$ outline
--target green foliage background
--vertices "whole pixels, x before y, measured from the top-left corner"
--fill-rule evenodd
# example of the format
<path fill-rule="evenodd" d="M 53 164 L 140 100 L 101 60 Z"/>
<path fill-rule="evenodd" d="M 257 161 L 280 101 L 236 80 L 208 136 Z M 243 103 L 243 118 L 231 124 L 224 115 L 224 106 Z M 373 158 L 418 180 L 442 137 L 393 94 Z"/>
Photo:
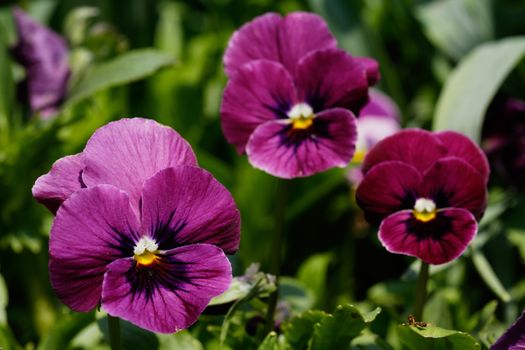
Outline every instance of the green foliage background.
<path fill-rule="evenodd" d="M 4 349 L 108 349 L 104 342 L 107 331 L 102 313 L 74 314 L 59 302 L 50 288 L 47 273 L 47 242 L 52 216 L 31 198 L 31 185 L 59 157 L 81 151 L 94 129 L 120 117 L 149 117 L 174 128 L 193 146 L 201 166 L 212 172 L 233 194 L 242 214 L 242 240 L 240 252 L 232 258 L 235 274 L 240 276 L 252 262 L 260 262 L 264 272 L 274 255 L 271 251 L 278 180 L 251 167 L 244 156 L 238 156 L 222 135 L 218 112 L 226 79 L 222 67 L 222 55 L 230 34 L 244 23 L 265 12 L 315 11 L 324 17 L 343 48 L 354 55 L 375 57 L 380 63 L 382 79 L 378 87 L 391 96 L 401 108 L 404 126 L 460 130 L 478 142 L 487 109 L 496 92 L 525 98 L 525 3 L 515 0 L 188 0 L 184 1 L 118 0 L 23 0 L 0 3 L 0 346 Z M 346 181 L 346 169 L 337 169 L 311 177 L 291 181 L 287 195 L 284 259 L 282 297 L 293 317 L 282 324 L 283 335 L 250 335 L 244 330 L 247 319 L 264 311 L 264 297 L 245 300 L 227 321 L 230 329 L 223 348 L 242 349 L 424 349 L 466 349 L 487 348 L 519 314 L 525 305 L 525 204 L 521 192 L 494 178 L 490 183 L 490 204 L 475 241 L 464 256 L 450 264 L 431 269 L 430 296 L 423 319 L 441 328 L 461 330 L 472 335 L 430 327 L 425 330 L 401 325 L 411 310 L 417 267 L 411 258 L 387 253 L 376 238 L 377 227 L 368 227 L 354 202 L 352 185 Z M 23 80 L 24 72 L 9 56 L 9 48 L 16 40 L 9 7 L 17 4 L 67 38 L 71 46 L 72 79 L 67 100 L 56 119 L 46 121 L 32 115 L 24 102 L 17 99 L 17 84 Z M 192 329 L 173 335 L 154 335 L 125 324 L 123 330 L 125 349 L 218 349 L 223 315 L 204 315 Z M 383 310 L 368 320 L 365 313 L 379 306 Z"/>

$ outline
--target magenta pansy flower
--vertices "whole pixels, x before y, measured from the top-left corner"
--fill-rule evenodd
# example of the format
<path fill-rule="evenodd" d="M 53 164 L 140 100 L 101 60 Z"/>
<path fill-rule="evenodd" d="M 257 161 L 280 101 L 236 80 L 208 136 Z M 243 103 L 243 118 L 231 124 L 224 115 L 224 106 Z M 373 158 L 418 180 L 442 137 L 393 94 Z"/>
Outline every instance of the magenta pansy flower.
<path fill-rule="evenodd" d="M 397 133 L 379 142 L 367 155 L 363 164 L 364 177 L 356 192 L 357 202 L 365 212 L 366 219 L 372 222 L 380 222 L 379 239 L 388 251 L 417 257 L 427 263 L 438 264 L 449 262 L 462 254 L 477 232 L 477 222 L 482 216 L 486 207 L 487 191 L 486 186 L 489 174 L 488 163 L 485 156 L 478 146 L 461 134 L 450 131 L 434 133 L 418 129 L 409 129 Z"/>
<path fill-rule="evenodd" d="M 273 13 L 263 15 L 246 24 L 232 36 L 224 57 L 225 70 L 230 79 L 226 87 L 221 108 L 221 119 L 223 131 L 228 141 L 236 146 L 239 153 L 246 153 L 251 164 L 273 175 L 284 178 L 308 176 L 337 166 L 342 167 L 346 166 L 354 154 L 356 138 L 356 123 L 355 116 L 368 100 L 368 88 L 378 80 L 379 76 L 377 63 L 372 59 L 352 57 L 336 47 L 336 42 L 323 20 L 317 15 L 299 12 L 282 17 Z"/>
<path fill-rule="evenodd" d="M 205 170 L 198 168 L 191 147 L 176 132 L 153 121 L 138 118 L 119 120 L 98 129 L 90 139 L 82 153 L 60 159 L 47 174 L 37 180 L 32 192 L 37 199 L 56 212 L 49 239 L 49 273 L 52 286 L 61 301 L 75 311 L 85 312 L 100 306 L 111 315 L 127 320 L 140 327 L 156 332 L 171 333 L 188 327 L 194 323 L 212 298 L 224 292 L 231 283 L 231 266 L 225 254 L 233 253 L 239 248 L 240 230 L 240 216 L 231 194 Z"/>
<path fill-rule="evenodd" d="M 523 312 L 515 322 L 505 332 L 490 348 L 490 350 L 521 350 L 525 349 L 525 312 Z"/>
<path fill-rule="evenodd" d="M 54 213 L 58 210 L 59 206 L 74 192 L 82 188 L 94 186 L 100 184 L 110 184 L 127 192 L 136 211 L 138 211 L 144 181 L 148 179 L 162 169 L 179 165 L 198 165 L 190 145 L 175 131 L 152 120 L 139 118 L 133 118 L 112 122 L 98 129 L 89 139 L 83 152 L 57 160 L 48 173 L 38 178 L 32 190 L 34 197 Z"/>
<path fill-rule="evenodd" d="M 18 41 L 12 52 L 16 60 L 25 68 L 28 98 L 31 108 L 34 112 L 39 112 L 41 116 L 46 117 L 53 116 L 66 95 L 68 81 L 70 73 L 68 48 L 64 39 L 56 33 L 38 23 L 19 8 L 13 8 L 13 14 L 15 26 L 18 33 Z"/>

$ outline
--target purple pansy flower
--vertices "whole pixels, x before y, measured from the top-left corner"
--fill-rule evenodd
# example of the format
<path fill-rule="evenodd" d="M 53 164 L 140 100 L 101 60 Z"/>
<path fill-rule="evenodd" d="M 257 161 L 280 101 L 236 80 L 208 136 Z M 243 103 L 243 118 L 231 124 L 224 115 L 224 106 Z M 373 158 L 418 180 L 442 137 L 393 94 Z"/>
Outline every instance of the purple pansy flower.
<path fill-rule="evenodd" d="M 55 214 L 59 207 L 72 193 L 82 188 L 90 187 L 100 184 L 111 184 L 127 192 L 136 211 L 139 211 L 139 201 L 141 197 L 143 184 L 146 180 L 162 169 L 179 165 L 198 165 L 190 145 L 173 129 L 163 126 L 152 120 L 139 118 L 133 118 L 112 122 L 98 129 L 89 139 L 83 152 L 57 160 L 48 173 L 38 178 L 32 190 L 35 198 Z"/>
<path fill-rule="evenodd" d="M 231 266 L 224 253 L 238 249 L 240 220 L 238 210 L 229 192 L 207 172 L 197 167 L 179 166 L 161 170 L 144 182 L 140 202 L 140 212 L 136 212 L 131 195 L 113 185 L 102 184 L 76 191 L 59 208 L 51 230 L 49 248 L 49 269 L 51 284 L 59 298 L 73 310 L 83 312 L 92 310 L 100 304 L 109 314 L 129 321 L 140 327 L 156 332 L 171 333 L 188 327 L 194 323 L 212 298 L 225 291 L 231 282 Z"/>
<path fill-rule="evenodd" d="M 117 120 L 97 130 L 89 140 L 82 153 L 62 158 L 55 163 L 49 173 L 40 177 L 33 188 L 34 196 L 56 214 L 51 231 L 49 251 L 49 270 L 52 287 L 63 302 L 75 311 L 88 311 L 100 305 L 111 315 L 120 317 L 148 330 L 167 333 L 186 328 L 195 322 L 210 300 L 227 289 L 231 280 L 231 266 L 225 255 L 233 253 L 239 248 L 240 215 L 230 193 L 207 172 L 197 167 L 194 154 L 188 143 L 173 130 L 148 119 L 137 118 Z"/>
<path fill-rule="evenodd" d="M 361 110 L 358 116 L 357 123 L 357 127 L 358 137 L 356 145 L 356 150 L 352 162 L 356 165 L 350 169 L 347 178 L 356 186 L 361 182 L 363 175 L 360 165 L 363 161 L 366 154 L 376 143 L 400 130 L 400 113 L 398 108 L 394 102 L 388 96 L 376 89 L 369 90 L 369 101 Z"/>
<path fill-rule="evenodd" d="M 371 222 L 381 222 L 379 229 L 379 239 L 388 251 L 417 257 L 430 264 L 441 264 L 453 260 L 462 254 L 477 232 L 477 221 L 481 218 L 486 207 L 487 185 L 489 173 L 488 163 L 484 154 L 475 144 L 466 137 L 458 133 L 450 131 L 434 133 L 418 129 L 408 129 L 386 138 L 377 144 L 367 155 L 363 164 L 364 178 L 356 192 L 358 204 L 364 209 L 367 220 Z"/>
<path fill-rule="evenodd" d="M 289 178 L 311 175 L 336 166 L 343 167 L 347 165 L 354 153 L 356 137 L 356 123 L 354 114 L 368 101 L 368 87 L 379 79 L 377 63 L 371 59 L 353 57 L 335 47 L 336 42 L 322 19 L 316 15 L 298 12 L 284 17 L 271 13 L 258 17 L 233 34 L 224 57 L 225 70 L 230 79 L 226 87 L 221 108 L 221 119 L 223 131 L 228 141 L 236 146 L 239 153 L 246 152 L 252 165 L 278 177 Z"/>
<path fill-rule="evenodd" d="M 18 41 L 12 52 L 15 58 L 26 70 L 26 79 L 29 102 L 32 110 L 39 113 L 43 117 L 53 116 L 66 95 L 68 80 L 70 74 L 68 52 L 68 48 L 64 39 L 59 35 L 38 23 L 19 8 L 13 8 L 14 21 L 18 35 Z"/>
<path fill-rule="evenodd" d="M 525 312 L 523 312 L 519 318 L 509 328 L 490 348 L 490 350 L 521 350 L 525 349 Z"/>

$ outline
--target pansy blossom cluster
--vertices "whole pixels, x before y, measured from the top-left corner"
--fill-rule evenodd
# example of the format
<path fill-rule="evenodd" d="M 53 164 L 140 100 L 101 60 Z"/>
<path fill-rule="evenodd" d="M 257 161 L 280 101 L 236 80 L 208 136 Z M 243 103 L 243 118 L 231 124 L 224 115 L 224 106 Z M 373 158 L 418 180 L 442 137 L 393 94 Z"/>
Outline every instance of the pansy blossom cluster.
<path fill-rule="evenodd" d="M 265 14 L 242 26 L 231 38 L 224 56 L 224 67 L 229 80 L 225 90 L 221 110 L 222 129 L 228 141 L 236 146 L 239 153 L 246 153 L 251 164 L 275 176 L 289 178 L 308 176 L 335 167 L 345 167 L 354 155 L 357 136 L 355 116 L 367 102 L 369 87 L 379 80 L 378 63 L 372 59 L 353 57 L 337 47 L 336 41 L 323 19 L 316 15 L 297 11 L 284 17 L 274 13 Z"/>
<path fill-rule="evenodd" d="M 417 257 L 429 264 L 441 264 L 451 261 L 462 254 L 477 232 L 477 223 L 481 218 L 486 207 L 487 193 L 486 187 L 489 175 L 489 168 L 487 160 L 481 149 L 466 137 L 458 133 L 449 131 L 434 133 L 418 129 L 407 129 L 382 140 L 367 154 L 363 166 L 364 177 L 356 192 L 358 204 L 362 207 L 368 221 L 375 223 L 381 223 L 379 229 L 379 239 L 388 251 Z"/>
<path fill-rule="evenodd" d="M 38 178 L 33 188 L 33 196 L 56 214 L 50 234 L 49 253 L 49 270 L 52 287 L 62 302 L 75 311 L 89 311 L 100 305 L 111 315 L 122 318 L 148 330 L 167 333 L 186 328 L 195 322 L 212 297 L 216 296 L 228 289 L 231 279 L 231 266 L 225 254 L 234 253 L 239 247 L 240 216 L 231 194 L 210 174 L 198 166 L 190 145 L 173 130 L 151 120 L 136 118 L 113 122 L 97 130 L 91 137 L 82 153 L 57 160 L 49 173 Z"/>

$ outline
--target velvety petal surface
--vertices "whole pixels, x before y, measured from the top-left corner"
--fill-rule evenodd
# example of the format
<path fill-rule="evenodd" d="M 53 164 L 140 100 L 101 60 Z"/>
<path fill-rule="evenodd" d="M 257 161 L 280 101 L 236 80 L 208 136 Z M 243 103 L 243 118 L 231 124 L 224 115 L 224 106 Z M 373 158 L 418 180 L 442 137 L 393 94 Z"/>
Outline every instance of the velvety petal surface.
<path fill-rule="evenodd" d="M 296 90 L 291 76 L 281 64 L 269 61 L 261 60 L 245 64 L 228 83 L 225 90 L 221 107 L 221 123 L 224 134 L 228 141 L 236 146 L 238 152 L 243 153 L 250 136 L 257 126 L 269 120 L 274 120 L 280 118 L 287 118 L 287 113 L 297 101 Z"/>
<path fill-rule="evenodd" d="M 452 131 L 445 131 L 434 134 L 447 148 L 447 155 L 460 158 L 464 160 L 478 171 L 487 183 L 488 182 L 490 170 L 487 158 L 481 149 L 475 143 L 465 136 L 459 133 Z"/>
<path fill-rule="evenodd" d="M 158 262 L 146 267 L 137 267 L 133 258 L 121 259 L 117 260 L 108 266 L 108 270 L 104 277 L 102 296 L 102 306 L 109 314 L 129 321 L 140 327 L 154 332 L 171 333 L 187 328 L 194 323 L 212 298 L 222 293 L 228 288 L 231 281 L 231 265 L 221 249 L 215 246 L 206 244 L 198 244 L 181 247 L 164 252 Z"/>
<path fill-rule="evenodd" d="M 361 108 L 365 105 L 368 100 L 368 89 L 369 85 L 365 68 L 359 61 L 346 53 L 345 51 L 337 49 L 324 49 L 315 51 L 302 58 L 297 67 L 295 76 L 298 92 L 299 99 L 308 103 L 316 113 L 317 112 L 333 107 L 341 107 L 349 109 L 357 114 Z"/>
<path fill-rule="evenodd" d="M 382 140 L 368 153 L 363 163 L 363 171 L 365 174 L 374 166 L 382 162 L 395 160 L 404 162 L 413 166 L 422 173 L 432 166 L 436 160 L 447 155 L 447 148 L 430 132 L 419 129 L 406 129 Z"/>
<path fill-rule="evenodd" d="M 89 311 L 96 307 L 100 300 L 103 278 L 107 265 L 116 259 L 126 256 L 133 256 L 134 243 L 138 240 L 139 223 L 130 204 L 129 197 L 126 193 L 110 185 L 100 185 L 94 187 L 80 190 L 71 195 L 59 208 L 50 233 L 49 250 L 50 257 L 49 266 L 49 271 L 52 287 L 62 302 L 75 311 Z"/>
<path fill-rule="evenodd" d="M 284 19 L 276 13 L 269 13 L 258 17 L 244 25 L 232 35 L 224 56 L 224 63 L 226 74 L 231 78 L 242 65 L 253 60 L 263 59 L 281 63 L 292 73 L 299 59 L 310 51 L 325 48 L 336 47 L 336 41 L 322 18 L 314 14 L 302 12 L 288 14 Z"/>
<path fill-rule="evenodd" d="M 479 220 L 482 216 L 487 204 L 487 192 L 485 180 L 476 170 L 463 160 L 455 157 L 444 158 L 435 163 L 424 175 L 423 180 L 423 186 L 421 190 L 421 195 L 434 200 L 438 208 L 448 207 L 463 208 L 469 210 Z"/>
<path fill-rule="evenodd" d="M 180 165 L 196 165 L 197 161 L 190 145 L 175 131 L 152 120 L 139 118 L 123 119 L 108 124 L 98 129 L 89 140 L 84 151 L 85 168 L 82 177 L 87 187 L 99 184 L 111 184 L 129 193 L 131 201 L 138 212 L 140 198 L 144 181 L 152 176 L 160 170 L 168 167 Z"/>
<path fill-rule="evenodd" d="M 38 112 L 44 117 L 49 117 L 54 115 L 65 96 L 70 72 L 68 58 L 68 48 L 64 39 L 59 35 L 37 22 L 19 8 L 13 8 L 13 15 L 15 26 L 18 33 L 18 41 L 13 50 L 13 54 L 18 62 L 26 69 L 26 74 L 29 102 L 33 111 Z"/>
<path fill-rule="evenodd" d="M 490 350 L 521 350 L 525 349 L 525 311 L 519 317 L 505 332 L 490 348 Z"/>
<path fill-rule="evenodd" d="M 275 176 L 283 178 L 291 178 L 308 176 L 335 167 L 345 167 L 350 161 L 354 153 L 357 136 L 355 118 L 351 112 L 340 108 L 334 108 L 318 114 L 310 128 L 306 130 L 292 130 L 292 124 L 287 120 L 271 121 L 261 125 L 254 131 L 247 146 L 248 159 L 253 166 Z"/>
<path fill-rule="evenodd" d="M 201 243 L 213 244 L 221 248 L 228 254 L 233 253 L 238 249 L 240 238 L 240 215 L 235 203 L 229 191 L 206 171 L 200 168 L 188 166 L 181 166 L 162 170 L 145 182 L 142 200 L 142 231 L 150 234 L 157 242 L 160 250 L 167 250 L 182 245 Z"/>
<path fill-rule="evenodd" d="M 62 202 L 66 200 L 70 195 L 84 186 L 81 176 L 84 166 L 82 154 L 67 156 L 58 160 L 53 164 L 51 169 L 48 173 L 41 176 L 37 179 L 32 189 L 33 197 L 39 202 L 45 205 L 51 212 L 56 213 Z"/>
<path fill-rule="evenodd" d="M 442 264 L 454 260 L 462 254 L 474 237 L 477 231 L 477 224 L 473 215 L 468 210 L 453 208 L 446 208 L 438 211 L 435 219 L 427 222 L 422 222 L 415 219 L 411 210 L 405 210 L 392 214 L 383 220 L 379 229 L 379 239 L 388 251 L 416 257 L 429 264 Z"/>
<path fill-rule="evenodd" d="M 418 171 L 412 166 L 399 161 L 387 161 L 376 166 L 366 174 L 356 191 L 356 198 L 358 205 L 365 211 L 366 219 L 372 222 L 377 222 L 389 215 L 403 209 L 409 209 L 413 207 L 416 199 L 418 198 L 418 191 L 422 183 L 422 177 Z"/>
<path fill-rule="evenodd" d="M 280 57 L 281 61 L 290 72 L 294 72 L 298 63 L 301 58 L 310 52 L 330 48 L 335 48 L 337 44 L 336 40 L 331 33 L 326 23 L 323 18 L 313 13 L 301 12 L 295 12 L 287 15 L 282 21 L 279 33 L 279 37 Z"/>

